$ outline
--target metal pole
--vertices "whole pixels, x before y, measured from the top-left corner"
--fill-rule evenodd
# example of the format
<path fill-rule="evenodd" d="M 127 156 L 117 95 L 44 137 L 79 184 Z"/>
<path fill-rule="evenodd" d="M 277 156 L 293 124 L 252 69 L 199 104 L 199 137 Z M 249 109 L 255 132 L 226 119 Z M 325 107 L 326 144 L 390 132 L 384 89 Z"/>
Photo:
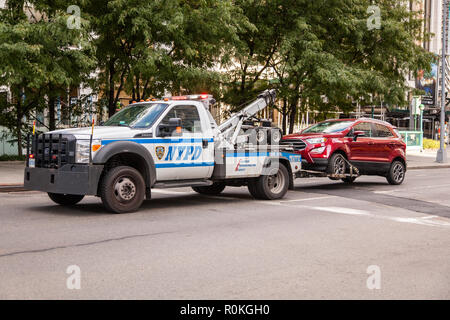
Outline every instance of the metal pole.
<path fill-rule="evenodd" d="M 437 153 L 436 160 L 439 163 L 443 163 L 447 162 L 447 156 L 446 152 L 444 148 L 445 112 L 445 84 L 446 80 L 445 78 L 446 70 L 446 66 L 447 32 L 447 27 L 446 29 L 447 22 L 447 18 L 449 13 L 448 4 L 448 0 L 443 0 L 443 19 L 442 46 L 441 69 L 442 82 L 441 85 L 441 105 L 440 126 L 441 130 L 440 131 L 440 148 Z"/>

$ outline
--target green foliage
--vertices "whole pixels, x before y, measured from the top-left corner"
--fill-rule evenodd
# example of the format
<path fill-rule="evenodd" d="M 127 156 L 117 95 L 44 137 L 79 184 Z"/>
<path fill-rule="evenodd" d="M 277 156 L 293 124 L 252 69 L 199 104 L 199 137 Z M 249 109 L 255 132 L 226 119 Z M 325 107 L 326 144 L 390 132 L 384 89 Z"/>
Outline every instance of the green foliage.
<path fill-rule="evenodd" d="M 20 155 L 22 156 L 16 155 L 9 155 L 3 154 L 5 155 L 0 155 L 0 161 L 25 161 L 26 159 L 26 155 Z"/>

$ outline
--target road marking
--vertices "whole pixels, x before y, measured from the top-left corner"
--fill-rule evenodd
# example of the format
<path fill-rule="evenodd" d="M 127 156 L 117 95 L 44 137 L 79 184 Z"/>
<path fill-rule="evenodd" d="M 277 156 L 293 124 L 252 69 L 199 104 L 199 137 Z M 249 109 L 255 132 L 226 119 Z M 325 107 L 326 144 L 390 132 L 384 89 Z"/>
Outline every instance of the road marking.
<path fill-rule="evenodd" d="M 367 211 L 354 209 L 342 207 L 312 207 L 312 209 L 317 210 L 325 211 L 329 212 L 345 214 L 350 215 L 357 215 L 372 216 L 374 215 Z"/>
<path fill-rule="evenodd" d="M 279 201 L 283 203 L 287 202 L 291 202 L 306 201 L 319 200 L 331 198 L 338 198 L 335 196 L 323 196 L 325 197 L 320 197 L 304 198 L 300 199 L 284 200 Z"/>

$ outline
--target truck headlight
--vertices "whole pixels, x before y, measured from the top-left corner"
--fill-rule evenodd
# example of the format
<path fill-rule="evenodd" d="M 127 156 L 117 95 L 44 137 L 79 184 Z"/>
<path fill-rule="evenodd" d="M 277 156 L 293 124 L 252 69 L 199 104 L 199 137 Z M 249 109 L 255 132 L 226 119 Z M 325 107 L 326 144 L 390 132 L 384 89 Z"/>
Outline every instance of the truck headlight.
<path fill-rule="evenodd" d="M 311 139 L 306 139 L 306 142 L 313 145 L 316 144 L 318 144 L 325 143 L 326 139 L 327 138 L 309 138 Z"/>
<path fill-rule="evenodd" d="M 76 145 L 76 151 L 75 158 L 77 163 L 89 163 L 90 149 L 90 140 L 77 140 Z M 92 152 L 95 152 L 100 149 L 101 145 L 101 140 L 93 140 L 92 143 Z"/>

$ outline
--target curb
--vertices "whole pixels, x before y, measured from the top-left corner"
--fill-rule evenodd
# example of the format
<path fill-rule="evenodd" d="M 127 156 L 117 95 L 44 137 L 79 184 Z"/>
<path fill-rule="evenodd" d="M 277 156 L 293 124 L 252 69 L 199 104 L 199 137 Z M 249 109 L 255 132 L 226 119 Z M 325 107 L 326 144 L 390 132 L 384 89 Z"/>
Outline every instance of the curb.
<path fill-rule="evenodd" d="M 420 166 L 407 166 L 407 170 L 411 170 L 426 169 L 435 169 L 450 168 L 450 165 L 436 165 L 426 166 L 422 166 L 418 165 Z"/>

